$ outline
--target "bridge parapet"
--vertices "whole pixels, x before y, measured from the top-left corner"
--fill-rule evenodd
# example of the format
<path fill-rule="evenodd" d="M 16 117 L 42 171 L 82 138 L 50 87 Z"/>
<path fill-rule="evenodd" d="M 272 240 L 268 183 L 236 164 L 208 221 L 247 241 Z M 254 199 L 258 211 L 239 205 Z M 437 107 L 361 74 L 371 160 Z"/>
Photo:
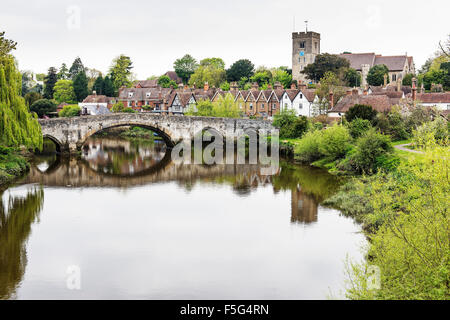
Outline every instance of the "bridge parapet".
<path fill-rule="evenodd" d="M 110 128 L 122 126 L 139 126 L 151 129 L 162 136 L 168 146 L 171 147 L 182 140 L 188 139 L 192 140 L 196 134 L 205 129 L 214 129 L 224 137 L 236 137 L 243 131 L 251 128 L 258 132 L 262 130 L 268 131 L 274 129 L 270 121 L 262 120 L 206 117 L 176 116 L 172 116 L 147 113 L 113 113 L 105 115 L 87 116 L 68 118 L 41 119 L 39 122 L 41 124 L 43 136 L 51 139 L 57 144 L 60 151 L 76 152 L 90 136 L 100 131 Z"/>

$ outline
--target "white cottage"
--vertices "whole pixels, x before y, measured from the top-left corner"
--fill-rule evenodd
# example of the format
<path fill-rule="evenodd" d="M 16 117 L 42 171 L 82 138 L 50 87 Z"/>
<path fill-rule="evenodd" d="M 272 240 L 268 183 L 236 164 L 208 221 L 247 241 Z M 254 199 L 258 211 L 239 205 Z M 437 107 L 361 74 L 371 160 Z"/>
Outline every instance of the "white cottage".
<path fill-rule="evenodd" d="M 294 89 L 285 90 L 281 99 L 280 108 L 283 109 L 288 109 L 294 110 L 297 116 L 303 116 L 310 117 L 314 116 L 313 111 L 313 107 L 312 109 L 313 104 L 317 98 L 313 90 L 304 89 L 302 90 Z"/>

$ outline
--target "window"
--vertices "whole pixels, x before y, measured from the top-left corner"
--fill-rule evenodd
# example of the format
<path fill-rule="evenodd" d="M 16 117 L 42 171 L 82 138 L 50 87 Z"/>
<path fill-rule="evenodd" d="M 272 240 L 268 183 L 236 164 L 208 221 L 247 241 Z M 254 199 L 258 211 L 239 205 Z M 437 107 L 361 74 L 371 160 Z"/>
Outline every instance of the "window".
<path fill-rule="evenodd" d="M 302 98 L 303 100 L 303 94 L 301 92 L 299 96 L 301 100 Z"/>
<path fill-rule="evenodd" d="M 398 75 L 394 74 L 392 76 L 392 81 L 396 81 L 397 80 L 397 76 Z"/>
<path fill-rule="evenodd" d="M 447 105 L 447 110 L 450 110 L 450 104 Z"/>
<path fill-rule="evenodd" d="M 272 105 L 272 109 L 275 110 L 276 108 L 276 103 L 273 103 Z"/>
<path fill-rule="evenodd" d="M 264 110 L 265 106 L 263 102 L 261 105 L 261 110 Z"/>
<path fill-rule="evenodd" d="M 242 103 L 239 104 L 240 109 L 242 109 Z"/>
<path fill-rule="evenodd" d="M 302 109 L 303 108 L 303 104 L 301 102 L 299 105 L 299 109 Z"/>
<path fill-rule="evenodd" d="M 128 107 L 132 107 L 132 101 L 128 101 Z"/>
<path fill-rule="evenodd" d="M 129 92 L 128 95 L 129 98 L 133 97 L 133 92 Z"/>
<path fill-rule="evenodd" d="M 146 98 L 149 98 L 151 94 L 151 92 L 147 92 L 146 94 Z"/>
<path fill-rule="evenodd" d="M 287 109 L 288 108 L 288 104 L 286 103 L 284 103 L 284 109 Z"/>
<path fill-rule="evenodd" d="M 306 45 L 305 41 L 301 41 L 300 44 L 300 48 L 304 49 L 305 47 L 305 43 Z"/>
<path fill-rule="evenodd" d="M 318 43 L 316 42 L 314 42 L 315 49 L 317 50 L 318 48 Z"/>
<path fill-rule="evenodd" d="M 250 106 L 250 110 L 254 109 L 253 108 L 253 104 L 251 102 L 249 108 Z"/>

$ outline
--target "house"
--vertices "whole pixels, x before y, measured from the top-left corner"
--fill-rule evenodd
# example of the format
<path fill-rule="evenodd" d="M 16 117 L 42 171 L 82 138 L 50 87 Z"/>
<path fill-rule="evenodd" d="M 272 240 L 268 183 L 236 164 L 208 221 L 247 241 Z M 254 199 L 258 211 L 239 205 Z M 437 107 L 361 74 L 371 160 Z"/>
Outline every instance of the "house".
<path fill-rule="evenodd" d="M 395 83 L 399 79 L 403 79 L 406 74 L 415 74 L 415 67 L 413 57 L 405 55 L 393 56 L 384 56 L 373 53 L 344 53 L 339 55 L 341 57 L 349 61 L 350 67 L 356 70 L 361 74 L 362 78 L 361 86 L 366 86 L 367 82 L 366 78 L 371 68 L 376 65 L 386 65 L 389 71 L 389 76 L 388 83 L 392 82 Z"/>
<path fill-rule="evenodd" d="M 328 117 L 333 118 L 340 118 L 352 107 L 357 104 L 369 105 L 375 110 L 379 112 L 383 112 L 390 111 L 393 105 L 396 105 L 395 100 L 391 100 L 386 94 L 372 95 L 365 94 L 359 95 L 357 89 L 349 94 L 343 97 L 334 105 L 331 102 L 331 107 L 328 113 Z M 332 101 L 333 93 L 330 93 L 330 101 Z"/>
<path fill-rule="evenodd" d="M 189 90 L 187 91 L 174 91 L 171 95 L 168 102 L 166 112 L 174 114 L 184 114 L 188 110 L 196 110 L 195 108 L 196 102 L 194 94 Z"/>
<path fill-rule="evenodd" d="M 158 87 L 158 81 L 157 79 L 153 79 L 151 80 L 146 80 L 138 81 L 135 86 L 135 88 L 154 88 Z"/>
<path fill-rule="evenodd" d="M 83 101 L 78 104 L 81 110 L 81 115 L 94 115 L 105 114 L 110 113 L 111 106 L 116 102 L 116 98 L 110 97 L 103 95 L 97 95 L 95 91 L 92 95 L 87 96 Z"/>
<path fill-rule="evenodd" d="M 119 94 L 118 101 L 123 102 L 124 108 L 128 107 L 138 111 L 149 111 L 160 112 L 167 109 L 166 104 L 169 99 L 170 95 L 174 90 L 170 88 L 163 88 L 159 86 L 155 87 L 142 88 L 140 87 L 130 88 L 126 88 L 124 87 L 119 90 Z"/>
<path fill-rule="evenodd" d="M 414 90 L 412 93 L 407 96 L 414 101 L 422 106 L 427 107 L 435 107 L 439 110 L 444 111 L 450 110 L 450 92 L 423 93 L 418 93 L 414 94 Z"/>
<path fill-rule="evenodd" d="M 171 80 L 176 81 L 174 82 L 178 85 L 183 83 L 182 79 L 177 75 L 175 71 L 169 71 L 164 74 L 164 75 L 168 76 Z"/>
<path fill-rule="evenodd" d="M 314 103 L 318 102 L 318 98 L 313 90 L 307 89 L 305 85 L 300 85 L 301 89 L 297 89 L 293 83 L 291 89 L 285 90 L 282 96 L 281 101 L 281 108 L 290 109 L 294 110 L 297 116 L 303 116 L 310 117 L 314 116 L 313 107 Z"/>

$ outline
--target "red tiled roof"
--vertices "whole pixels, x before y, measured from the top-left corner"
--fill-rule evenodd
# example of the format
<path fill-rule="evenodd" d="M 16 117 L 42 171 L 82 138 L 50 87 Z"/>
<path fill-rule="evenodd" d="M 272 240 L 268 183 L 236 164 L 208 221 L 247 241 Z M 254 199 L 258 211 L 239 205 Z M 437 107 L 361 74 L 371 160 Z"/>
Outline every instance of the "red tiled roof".
<path fill-rule="evenodd" d="M 420 101 L 424 103 L 450 103 L 450 92 L 443 92 L 439 93 L 418 93 L 416 96 L 416 100 Z"/>
<path fill-rule="evenodd" d="M 384 95 L 347 95 L 342 98 L 329 112 L 346 112 L 352 107 L 356 104 L 370 105 L 374 109 L 379 112 L 389 111 L 394 104 L 388 96 Z"/>

